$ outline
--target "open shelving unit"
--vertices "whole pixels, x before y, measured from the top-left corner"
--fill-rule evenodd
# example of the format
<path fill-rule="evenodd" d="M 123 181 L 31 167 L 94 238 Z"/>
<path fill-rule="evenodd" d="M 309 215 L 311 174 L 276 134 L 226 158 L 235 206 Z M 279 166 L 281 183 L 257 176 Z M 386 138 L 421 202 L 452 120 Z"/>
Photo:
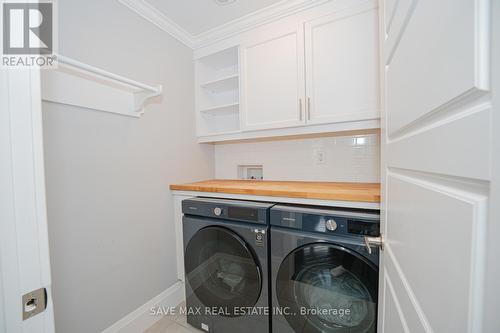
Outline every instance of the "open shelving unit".
<path fill-rule="evenodd" d="M 239 89 L 239 48 L 235 46 L 210 55 L 195 60 L 196 81 L 195 86 L 195 91 L 198 133 L 203 136 L 240 132 L 239 99 L 240 92 Z"/>

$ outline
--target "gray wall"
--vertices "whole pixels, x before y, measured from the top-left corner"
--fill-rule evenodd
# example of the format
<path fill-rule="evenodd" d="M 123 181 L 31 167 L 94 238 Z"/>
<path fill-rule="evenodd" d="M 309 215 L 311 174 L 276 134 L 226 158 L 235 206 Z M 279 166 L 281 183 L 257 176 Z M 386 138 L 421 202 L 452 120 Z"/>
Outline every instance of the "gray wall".
<path fill-rule="evenodd" d="M 138 119 L 68 106 L 44 103 L 43 108 L 49 231 L 56 327 L 57 332 L 87 333 L 101 331 L 172 285 L 176 281 L 175 246 L 172 204 L 168 188 L 168 184 L 210 178 L 214 176 L 213 147 L 195 144 L 195 132 L 192 51 L 116 1 L 88 0 L 60 0 L 59 5 L 59 37 L 61 54 L 152 85 L 163 84 L 164 94 L 162 103 L 149 105 L 143 118 Z"/>

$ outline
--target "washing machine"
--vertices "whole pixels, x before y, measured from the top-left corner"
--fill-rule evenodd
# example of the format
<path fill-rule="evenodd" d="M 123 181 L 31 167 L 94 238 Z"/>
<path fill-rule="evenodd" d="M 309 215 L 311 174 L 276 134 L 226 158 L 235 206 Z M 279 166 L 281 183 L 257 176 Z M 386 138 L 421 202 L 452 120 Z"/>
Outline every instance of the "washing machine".
<path fill-rule="evenodd" d="M 379 249 L 365 244 L 364 237 L 375 237 L 379 235 L 379 212 L 375 210 L 361 210 L 288 205 L 276 205 L 271 210 L 271 272 L 272 294 L 272 333 L 344 333 L 361 333 L 376 332 L 377 322 L 378 272 Z"/>
<path fill-rule="evenodd" d="M 206 332 L 223 333 L 266 333 L 270 331 L 268 257 L 269 239 L 269 216 L 272 203 L 206 198 L 193 198 L 182 201 L 186 300 L 187 323 Z"/>

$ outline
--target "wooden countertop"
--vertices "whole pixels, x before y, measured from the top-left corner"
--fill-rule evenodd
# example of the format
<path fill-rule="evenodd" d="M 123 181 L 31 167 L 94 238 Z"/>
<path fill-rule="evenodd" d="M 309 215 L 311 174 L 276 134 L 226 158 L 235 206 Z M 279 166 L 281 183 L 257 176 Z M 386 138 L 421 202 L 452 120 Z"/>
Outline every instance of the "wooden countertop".
<path fill-rule="evenodd" d="M 188 191 L 222 193 L 269 196 L 299 198 L 344 201 L 352 201 L 380 203 L 380 184 L 376 183 L 319 182 L 285 181 L 240 180 L 220 180 L 216 179 L 191 183 L 170 185 L 170 190 Z"/>

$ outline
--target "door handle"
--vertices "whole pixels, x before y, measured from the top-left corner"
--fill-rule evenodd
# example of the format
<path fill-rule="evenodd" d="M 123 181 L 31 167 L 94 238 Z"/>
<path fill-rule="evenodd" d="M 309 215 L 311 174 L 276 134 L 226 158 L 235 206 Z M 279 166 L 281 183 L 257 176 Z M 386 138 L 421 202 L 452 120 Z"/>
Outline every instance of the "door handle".
<path fill-rule="evenodd" d="M 302 104 L 302 100 L 303 99 L 299 98 L 299 119 L 301 122 L 303 117 Z"/>
<path fill-rule="evenodd" d="M 384 248 L 384 240 L 383 235 L 378 236 L 380 237 L 373 237 L 365 236 L 364 238 L 364 242 L 366 247 L 369 254 L 372 254 L 372 250 L 371 246 L 379 246 L 382 251 Z"/>
<path fill-rule="evenodd" d="M 307 99 L 307 114 L 308 120 L 311 120 L 311 109 L 310 100 L 311 100 L 309 96 Z"/>

